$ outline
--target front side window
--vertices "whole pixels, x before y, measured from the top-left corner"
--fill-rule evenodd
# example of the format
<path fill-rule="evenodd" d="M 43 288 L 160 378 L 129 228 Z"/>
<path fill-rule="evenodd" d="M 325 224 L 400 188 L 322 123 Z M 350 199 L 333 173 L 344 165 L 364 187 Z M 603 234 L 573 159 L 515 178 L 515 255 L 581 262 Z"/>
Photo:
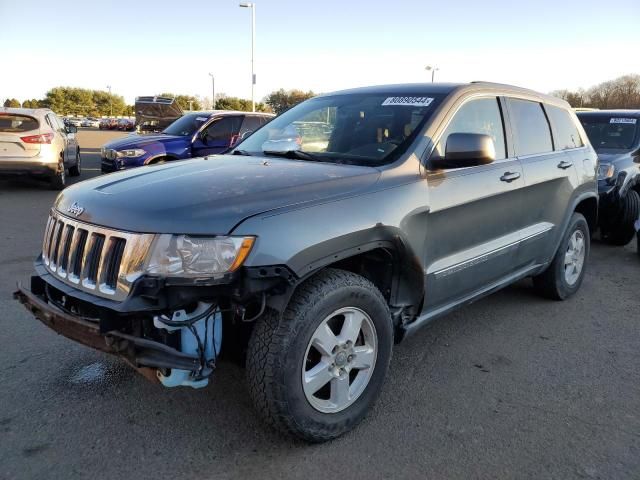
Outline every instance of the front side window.
<path fill-rule="evenodd" d="M 540 154 L 553 151 L 553 146 L 549 124 L 541 104 L 533 101 L 509 98 L 508 100 L 511 122 L 512 126 L 515 131 L 517 155 L 522 156 Z"/>
<path fill-rule="evenodd" d="M 457 111 L 441 137 L 436 147 L 436 155 L 440 157 L 444 157 L 446 149 L 446 142 L 450 134 L 455 133 L 468 133 L 489 135 L 493 139 L 496 152 L 496 160 L 505 159 L 506 155 L 505 137 L 502 117 L 497 98 L 494 97 L 490 98 L 483 98 L 471 100 L 466 103 Z"/>
<path fill-rule="evenodd" d="M 619 116 L 604 115 L 601 114 L 597 115 L 590 115 L 580 116 L 580 120 L 592 145 L 597 151 L 610 149 L 617 150 L 631 150 L 636 143 L 635 140 L 638 134 L 638 119 L 634 117 L 628 118 L 623 115 Z"/>
<path fill-rule="evenodd" d="M 406 150 L 445 95 L 426 92 L 409 95 L 391 91 L 387 93 L 357 93 L 318 97 L 301 103 L 274 119 L 238 145 L 236 151 L 252 155 L 278 155 L 303 160 L 370 165 L 379 165 L 391 162 Z"/>
<path fill-rule="evenodd" d="M 583 146 L 583 143 L 577 128 L 572 117 L 567 110 L 550 105 L 546 105 L 546 110 L 553 125 L 556 133 L 555 140 L 555 144 L 556 150 L 561 150 L 577 148 Z"/>

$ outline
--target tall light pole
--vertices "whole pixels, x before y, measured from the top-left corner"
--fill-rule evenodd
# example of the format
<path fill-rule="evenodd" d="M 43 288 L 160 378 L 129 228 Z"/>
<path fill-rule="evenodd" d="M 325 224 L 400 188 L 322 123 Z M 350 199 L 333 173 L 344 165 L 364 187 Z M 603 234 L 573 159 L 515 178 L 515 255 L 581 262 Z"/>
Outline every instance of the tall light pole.
<path fill-rule="evenodd" d="M 211 76 L 212 84 L 212 109 L 215 110 L 215 84 L 214 75 L 211 73 L 209 73 L 210 78 Z"/>
<path fill-rule="evenodd" d="M 113 114 L 112 99 L 111 92 L 111 88 L 113 88 L 109 85 L 107 85 L 107 89 L 109 90 L 110 110 L 110 115 L 112 118 Z"/>
<path fill-rule="evenodd" d="M 252 76 L 251 91 L 252 107 L 252 111 L 255 112 L 255 104 L 254 89 L 256 82 L 256 77 L 254 69 L 254 62 L 255 40 L 255 3 L 249 2 L 244 2 L 239 4 L 240 7 L 247 8 L 251 8 L 251 43 L 252 41 L 251 50 L 251 72 Z"/>
<path fill-rule="evenodd" d="M 433 84 L 435 76 L 435 72 L 439 70 L 439 68 L 435 66 L 431 66 L 429 65 L 425 67 L 425 70 L 430 71 L 431 71 L 431 81 Z"/>

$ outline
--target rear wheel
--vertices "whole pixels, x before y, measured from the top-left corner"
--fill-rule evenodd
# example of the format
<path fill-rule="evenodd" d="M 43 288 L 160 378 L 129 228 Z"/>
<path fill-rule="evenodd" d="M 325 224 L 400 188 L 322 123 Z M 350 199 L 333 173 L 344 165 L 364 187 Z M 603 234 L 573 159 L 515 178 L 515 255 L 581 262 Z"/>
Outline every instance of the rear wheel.
<path fill-rule="evenodd" d="M 81 162 L 80 150 L 78 149 L 77 148 L 76 157 L 76 162 L 74 166 L 69 168 L 69 176 L 74 177 L 80 176 L 82 171 Z"/>
<path fill-rule="evenodd" d="M 588 258 L 590 247 L 590 238 L 589 227 L 583 215 L 579 213 L 573 213 L 569 225 L 551 264 L 542 274 L 533 277 L 534 286 L 539 293 L 548 298 L 559 300 L 563 300 L 574 294 L 579 288 L 584 278 L 586 262 Z"/>
<path fill-rule="evenodd" d="M 62 158 L 60 159 L 57 171 L 51 179 L 50 185 L 51 189 L 56 190 L 63 190 L 66 186 L 66 175 L 64 162 Z"/>
<path fill-rule="evenodd" d="M 393 337 L 391 318 L 385 299 L 373 284 L 361 276 L 341 270 L 327 269 L 300 285 L 282 316 L 272 312 L 264 316 L 255 327 L 249 343 L 247 361 L 247 374 L 250 393 L 256 407 L 268 423 L 281 430 L 312 442 L 320 442 L 334 438 L 350 430 L 362 419 L 377 397 L 382 387 L 391 356 Z"/>
<path fill-rule="evenodd" d="M 618 220 L 607 228 L 603 229 L 603 237 L 605 241 L 614 245 L 624 246 L 633 240 L 634 235 L 636 234 L 635 223 L 638 219 L 640 215 L 640 195 L 634 190 L 629 190 L 624 199 L 620 215 Z"/>

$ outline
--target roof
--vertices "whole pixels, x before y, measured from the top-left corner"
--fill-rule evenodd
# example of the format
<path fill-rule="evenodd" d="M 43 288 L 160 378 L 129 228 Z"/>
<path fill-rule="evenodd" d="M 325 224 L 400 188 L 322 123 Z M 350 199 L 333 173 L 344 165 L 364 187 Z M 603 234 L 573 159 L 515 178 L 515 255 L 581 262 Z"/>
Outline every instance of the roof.
<path fill-rule="evenodd" d="M 0 113 L 10 113 L 28 115 L 32 116 L 37 114 L 52 111 L 48 108 L 39 108 L 35 109 L 31 108 L 18 108 L 4 107 L 0 107 Z"/>
<path fill-rule="evenodd" d="M 270 113 L 264 112 L 251 112 L 231 110 L 205 110 L 201 111 L 188 111 L 184 112 L 184 115 L 193 114 L 204 115 L 208 116 L 221 115 L 223 116 L 228 115 L 236 115 L 240 114 L 245 115 L 250 115 L 273 116 L 275 115 Z"/>
<path fill-rule="evenodd" d="M 578 116 L 623 116 L 631 117 L 640 118 L 640 110 L 630 109 L 612 109 L 608 110 L 604 110 L 586 111 L 577 112 Z"/>
<path fill-rule="evenodd" d="M 565 103 L 562 99 L 532 90 L 511 85 L 482 81 L 475 81 L 470 83 L 422 83 L 394 84 L 363 87 L 350 89 L 328 93 L 323 95 L 350 94 L 362 93 L 375 94 L 387 94 L 391 93 L 399 95 L 423 95 L 428 92 L 430 94 L 442 94 L 447 95 L 455 91 L 475 90 L 484 89 L 499 90 L 505 93 L 518 93 L 535 96 L 551 103 Z"/>

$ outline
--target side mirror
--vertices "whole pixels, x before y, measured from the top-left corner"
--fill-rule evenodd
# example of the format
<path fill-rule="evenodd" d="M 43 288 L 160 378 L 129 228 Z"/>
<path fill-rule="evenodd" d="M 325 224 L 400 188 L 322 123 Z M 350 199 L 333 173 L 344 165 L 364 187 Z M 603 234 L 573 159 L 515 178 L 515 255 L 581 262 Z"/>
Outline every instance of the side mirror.
<path fill-rule="evenodd" d="M 495 161 L 495 146 L 492 137 L 486 134 L 464 133 L 453 133 L 448 136 L 446 145 L 444 158 L 436 158 L 431 161 L 433 167 L 443 169 L 461 168 L 487 164 L 491 163 Z"/>
<path fill-rule="evenodd" d="M 69 124 L 70 125 L 67 125 L 65 129 L 68 134 L 77 133 L 77 127 L 73 125 Z"/>

